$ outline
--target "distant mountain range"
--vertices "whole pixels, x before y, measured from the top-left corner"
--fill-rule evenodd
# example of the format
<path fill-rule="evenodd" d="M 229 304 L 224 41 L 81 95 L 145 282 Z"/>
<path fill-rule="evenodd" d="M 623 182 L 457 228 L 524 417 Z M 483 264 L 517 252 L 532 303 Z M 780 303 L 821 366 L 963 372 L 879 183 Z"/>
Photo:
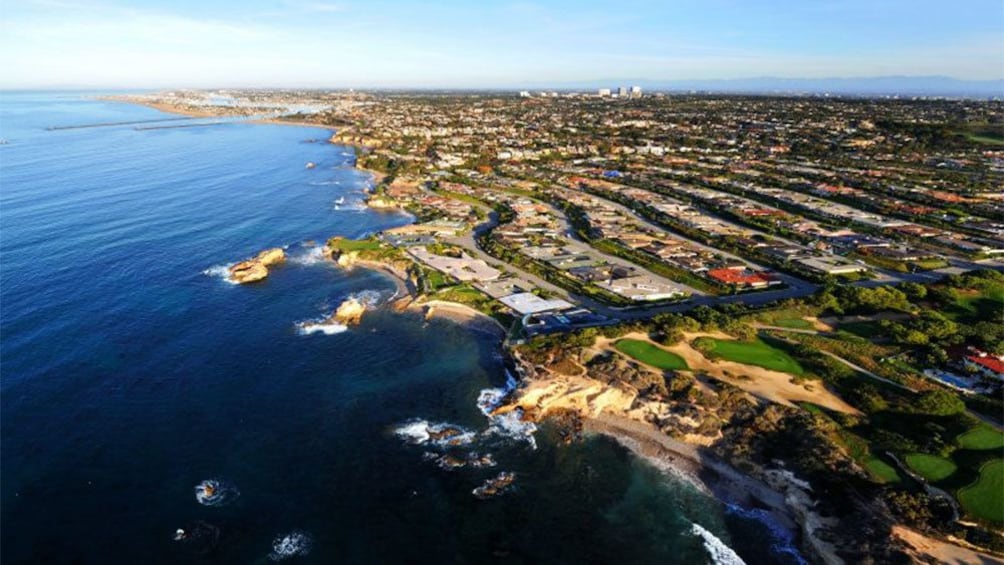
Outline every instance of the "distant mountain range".
<path fill-rule="evenodd" d="M 1004 79 L 988 80 L 964 80 L 943 76 L 883 76 L 859 78 L 788 78 L 764 77 L 736 79 L 685 80 L 617 79 L 573 82 L 553 86 L 564 89 L 580 89 L 615 88 L 619 86 L 639 86 L 648 91 L 662 91 L 679 92 L 698 91 L 728 93 L 785 94 L 822 94 L 876 96 L 935 96 L 984 98 L 989 97 L 1004 97 Z"/>

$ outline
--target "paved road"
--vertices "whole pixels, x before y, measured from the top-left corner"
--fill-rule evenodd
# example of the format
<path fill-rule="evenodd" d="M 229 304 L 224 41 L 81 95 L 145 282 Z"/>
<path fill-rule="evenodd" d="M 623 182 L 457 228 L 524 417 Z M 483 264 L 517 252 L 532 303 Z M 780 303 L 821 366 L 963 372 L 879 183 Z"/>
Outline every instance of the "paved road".
<path fill-rule="evenodd" d="M 475 237 L 498 226 L 498 216 L 492 209 L 482 206 L 488 213 L 488 219 L 474 228 L 471 232 L 445 240 L 467 250 L 471 255 L 483 260 L 494 267 L 515 273 L 520 280 L 527 284 L 545 289 L 557 296 L 587 308 L 610 319 L 633 320 L 648 318 L 663 313 L 683 313 L 702 305 L 741 304 L 749 306 L 759 306 L 776 301 L 811 296 L 820 286 L 782 273 L 778 273 L 789 287 L 782 289 L 722 296 L 710 296 L 697 293 L 690 299 L 683 302 L 659 306 L 643 305 L 624 307 L 613 307 L 584 296 L 572 294 L 538 276 L 489 256 L 477 244 Z M 993 268 L 1004 271 L 1004 264 L 999 261 L 975 262 L 954 258 L 950 267 L 933 271 L 909 273 L 880 272 L 878 278 L 851 283 L 856 286 L 873 287 L 898 284 L 905 281 L 928 283 L 939 279 L 946 274 L 962 272 L 975 268 Z M 603 199 L 602 200 L 644 222 L 663 230 L 660 226 L 641 217 L 618 203 Z M 568 235 L 581 245 L 586 245 L 574 239 L 574 232 L 562 212 L 557 215 Z M 751 263 L 735 256 L 697 242 L 689 240 L 695 245 L 747 263 Z M 624 263 L 618 258 L 611 258 L 612 262 Z M 595 249 L 589 248 L 593 252 L 599 253 Z M 549 203 L 543 202 L 553 208 Z"/>

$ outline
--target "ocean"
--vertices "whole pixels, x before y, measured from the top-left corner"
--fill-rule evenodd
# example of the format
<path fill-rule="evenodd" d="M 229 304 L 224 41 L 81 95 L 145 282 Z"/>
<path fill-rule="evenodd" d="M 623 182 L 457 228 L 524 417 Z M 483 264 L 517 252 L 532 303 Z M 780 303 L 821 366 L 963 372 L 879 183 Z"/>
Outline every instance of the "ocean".
<path fill-rule="evenodd" d="M 330 132 L 318 128 L 242 123 L 200 128 L 137 130 L 135 125 L 55 130 L 47 127 L 173 118 L 149 108 L 98 100 L 79 92 L 0 92 L 0 213 L 0 513 L 0 559 L 4 563 L 446 563 L 797 563 L 757 513 L 732 511 L 686 481 L 666 476 L 610 439 L 595 436 L 565 446 L 547 423 L 533 434 L 513 422 L 489 419 L 481 409 L 508 380 L 495 338 L 445 321 L 377 309 L 357 327 L 306 334 L 300 325 L 323 318 L 349 296 L 389 297 L 395 286 L 381 274 L 361 269 L 346 271 L 320 260 L 317 246 L 333 235 L 358 237 L 412 221 L 404 214 L 371 211 L 360 205 L 370 177 L 354 169 L 354 152 L 327 142 Z M 261 284 L 232 286 L 221 275 L 226 265 L 278 245 L 291 257 Z M 472 491 L 501 472 L 515 473 L 515 481 L 496 496 L 480 498 Z M 455 427 L 454 446 L 436 438 L 436 431 Z M 213 493 L 196 496 L 196 487 L 206 483 Z"/>

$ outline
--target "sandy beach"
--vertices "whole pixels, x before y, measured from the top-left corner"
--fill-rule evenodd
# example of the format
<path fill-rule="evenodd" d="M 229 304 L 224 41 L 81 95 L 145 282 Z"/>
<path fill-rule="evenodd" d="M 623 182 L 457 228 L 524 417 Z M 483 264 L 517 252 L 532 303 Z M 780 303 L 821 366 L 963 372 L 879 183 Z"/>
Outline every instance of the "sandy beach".
<path fill-rule="evenodd" d="M 414 302 L 409 306 L 409 310 L 422 311 L 427 318 L 437 318 L 446 319 L 459 324 L 466 325 L 474 329 L 485 331 L 503 337 L 507 330 L 502 324 L 495 319 L 469 306 L 459 303 L 436 300 L 424 302 Z"/>
<path fill-rule="evenodd" d="M 768 510 L 777 523 L 794 532 L 797 528 L 788 512 L 784 495 L 774 490 L 764 483 L 742 473 L 708 453 L 704 448 L 677 440 L 641 422 L 608 414 L 602 414 L 597 417 L 584 419 L 584 431 L 606 435 L 616 440 L 637 455 L 646 459 L 666 473 L 689 480 L 692 484 L 713 495 L 723 502 L 750 508 L 763 508 Z"/>

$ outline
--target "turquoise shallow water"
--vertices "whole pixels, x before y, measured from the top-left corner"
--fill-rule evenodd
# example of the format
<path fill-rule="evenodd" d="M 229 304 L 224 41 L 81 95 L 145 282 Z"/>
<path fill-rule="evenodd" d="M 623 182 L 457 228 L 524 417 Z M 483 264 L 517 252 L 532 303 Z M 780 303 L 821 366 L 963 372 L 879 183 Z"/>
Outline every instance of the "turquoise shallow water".
<path fill-rule="evenodd" d="M 0 105 L 0 195 L 0 418 L 2 422 L 2 562 L 7 563 L 250 563 L 270 561 L 275 538 L 295 531 L 311 541 L 309 553 L 290 558 L 299 562 L 536 562 L 699 563 L 713 560 L 692 523 L 697 522 L 751 563 L 785 562 L 758 519 L 736 515 L 687 484 L 664 477 L 611 441 L 599 438 L 559 447 L 547 426 L 537 434 L 536 450 L 523 440 L 482 433 L 490 424 L 475 404 L 481 391 L 505 383 L 501 360 L 493 340 L 448 323 L 381 311 L 369 316 L 360 327 L 333 335 L 301 335 L 294 324 L 326 315 L 348 296 L 370 290 L 389 296 L 394 286 L 380 275 L 362 270 L 345 272 L 313 259 L 311 244 L 333 235 L 357 236 L 407 222 L 408 217 L 358 208 L 367 178 L 352 168 L 352 151 L 323 142 L 330 132 L 309 128 L 246 124 L 137 132 L 132 126 L 46 131 L 49 126 L 171 117 L 149 109 L 88 99 L 80 93 L 2 93 Z M 492 453 L 496 468 L 444 470 L 429 459 L 445 450 L 403 441 L 393 430 L 417 419 L 461 425 L 479 435 L 453 453 Z M 292 259 L 259 286 L 231 286 L 212 273 L 219 267 L 271 246 L 285 246 Z M 233 485 L 241 493 L 225 506 L 200 506 L 192 489 L 211 477 Z M 480 501 L 470 491 L 503 469 L 518 474 L 514 488 L 499 497 Z M 179 526 L 204 537 L 190 542 L 172 541 Z"/>

